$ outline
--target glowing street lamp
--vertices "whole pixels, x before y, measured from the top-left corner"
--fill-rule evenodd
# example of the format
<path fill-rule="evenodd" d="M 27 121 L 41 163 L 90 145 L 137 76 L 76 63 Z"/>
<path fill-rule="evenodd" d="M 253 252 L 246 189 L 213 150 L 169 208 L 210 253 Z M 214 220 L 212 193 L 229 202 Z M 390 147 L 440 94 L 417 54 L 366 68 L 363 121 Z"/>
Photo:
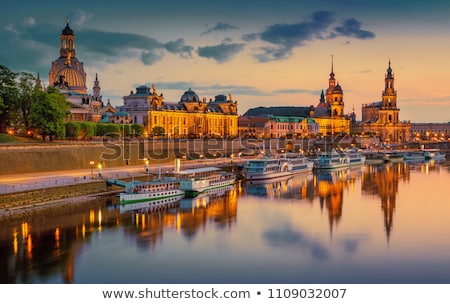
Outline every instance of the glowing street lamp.
<path fill-rule="evenodd" d="M 98 176 L 101 177 L 102 177 L 102 165 L 100 162 L 98 165 Z"/>
<path fill-rule="evenodd" d="M 91 178 L 93 178 L 93 168 L 95 163 L 93 163 L 95 162 L 91 160 L 89 163 L 91 168 Z"/>
<path fill-rule="evenodd" d="M 148 175 L 149 172 L 149 160 L 146 158 L 144 159 L 145 163 L 145 170 Z"/>

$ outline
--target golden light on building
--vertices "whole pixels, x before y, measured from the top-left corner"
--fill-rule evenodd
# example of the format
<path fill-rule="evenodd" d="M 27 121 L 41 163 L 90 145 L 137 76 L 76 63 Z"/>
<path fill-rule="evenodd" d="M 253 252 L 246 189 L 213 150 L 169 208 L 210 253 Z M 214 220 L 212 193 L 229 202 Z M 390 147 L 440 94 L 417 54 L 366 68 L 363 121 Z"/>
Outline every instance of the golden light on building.
<path fill-rule="evenodd" d="M 24 241 L 27 237 L 29 233 L 29 227 L 27 222 L 24 222 L 21 224 L 22 238 Z"/>

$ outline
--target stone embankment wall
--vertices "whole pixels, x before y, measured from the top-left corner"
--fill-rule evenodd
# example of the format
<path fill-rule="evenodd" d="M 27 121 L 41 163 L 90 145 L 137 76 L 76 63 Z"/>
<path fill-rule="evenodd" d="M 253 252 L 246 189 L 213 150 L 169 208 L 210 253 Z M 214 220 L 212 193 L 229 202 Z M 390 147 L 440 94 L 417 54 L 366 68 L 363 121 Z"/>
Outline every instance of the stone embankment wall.
<path fill-rule="evenodd" d="M 23 192 L 4 194 L 0 195 L 0 209 L 4 209 L 35 205 L 40 203 L 59 200 L 67 198 L 84 196 L 94 194 L 103 193 L 109 191 L 113 191 L 114 189 L 108 188 L 103 180 L 100 180 L 95 182 L 69 185 L 60 187 L 56 187 L 39 189 Z"/>

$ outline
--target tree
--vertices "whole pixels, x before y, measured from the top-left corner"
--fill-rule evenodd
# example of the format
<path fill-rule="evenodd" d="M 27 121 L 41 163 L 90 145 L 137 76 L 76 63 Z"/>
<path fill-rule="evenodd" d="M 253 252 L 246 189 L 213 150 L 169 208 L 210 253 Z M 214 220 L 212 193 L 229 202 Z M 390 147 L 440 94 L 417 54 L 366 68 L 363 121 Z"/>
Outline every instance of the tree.
<path fill-rule="evenodd" d="M 58 89 L 50 86 L 46 91 L 39 91 L 36 95 L 36 100 L 31 107 L 31 112 L 29 116 L 32 125 L 42 137 L 45 142 L 47 136 L 51 142 L 55 135 L 63 139 L 65 135 L 64 120 L 70 113 L 70 107 L 64 95 L 60 93 Z"/>
<path fill-rule="evenodd" d="M 0 97 L 2 101 L 0 105 L 0 132 L 6 133 L 8 127 L 10 127 L 17 116 L 17 103 L 18 91 L 17 84 L 16 80 L 17 74 L 9 70 L 6 66 L 0 65 Z"/>
<path fill-rule="evenodd" d="M 21 72 L 19 78 L 18 87 L 18 91 L 17 106 L 19 111 L 18 124 L 21 125 L 27 132 L 30 126 L 30 122 L 29 115 L 31 111 L 31 104 L 35 101 L 37 97 L 37 92 L 41 89 L 36 86 L 35 82 L 35 78 L 31 73 Z"/>
<path fill-rule="evenodd" d="M 120 126 L 116 124 L 112 123 L 98 123 L 97 126 L 96 135 L 99 136 L 108 136 L 113 138 L 117 138 L 120 137 Z"/>
<path fill-rule="evenodd" d="M 96 124 L 92 122 L 84 121 L 82 122 L 80 122 L 80 134 L 83 139 L 90 139 L 90 138 L 95 136 L 96 134 Z"/>
<path fill-rule="evenodd" d="M 65 123 L 65 132 L 66 138 L 73 139 L 78 139 L 78 138 L 80 134 L 81 124 L 78 122 L 74 121 L 70 121 Z"/>
<path fill-rule="evenodd" d="M 131 127 L 131 133 L 136 137 L 141 137 L 143 135 L 144 131 L 144 126 L 140 124 L 132 124 Z"/>
<path fill-rule="evenodd" d="M 163 136 L 165 132 L 165 129 L 163 127 L 159 126 L 155 126 L 152 130 L 153 135 L 156 136 Z"/>

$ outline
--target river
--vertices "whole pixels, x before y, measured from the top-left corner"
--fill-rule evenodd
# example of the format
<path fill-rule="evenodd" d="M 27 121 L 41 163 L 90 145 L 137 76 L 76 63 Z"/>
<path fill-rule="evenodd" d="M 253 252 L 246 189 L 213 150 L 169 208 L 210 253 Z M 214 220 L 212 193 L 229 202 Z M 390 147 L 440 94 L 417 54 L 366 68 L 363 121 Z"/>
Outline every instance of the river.
<path fill-rule="evenodd" d="M 299 175 L 288 179 L 259 183 L 240 182 L 232 187 L 190 200 L 184 199 L 163 210 L 148 212 L 144 210 L 121 211 L 115 196 L 88 202 L 69 212 L 50 210 L 24 220 L 12 220 L 2 219 L 0 235 L 0 283 L 162 283 L 166 284 L 225 283 L 327 283 L 331 284 L 378 283 L 450 283 L 450 238 L 446 235 L 450 230 L 450 161 L 432 162 L 392 163 L 380 165 L 369 165 L 340 171 Z"/>

